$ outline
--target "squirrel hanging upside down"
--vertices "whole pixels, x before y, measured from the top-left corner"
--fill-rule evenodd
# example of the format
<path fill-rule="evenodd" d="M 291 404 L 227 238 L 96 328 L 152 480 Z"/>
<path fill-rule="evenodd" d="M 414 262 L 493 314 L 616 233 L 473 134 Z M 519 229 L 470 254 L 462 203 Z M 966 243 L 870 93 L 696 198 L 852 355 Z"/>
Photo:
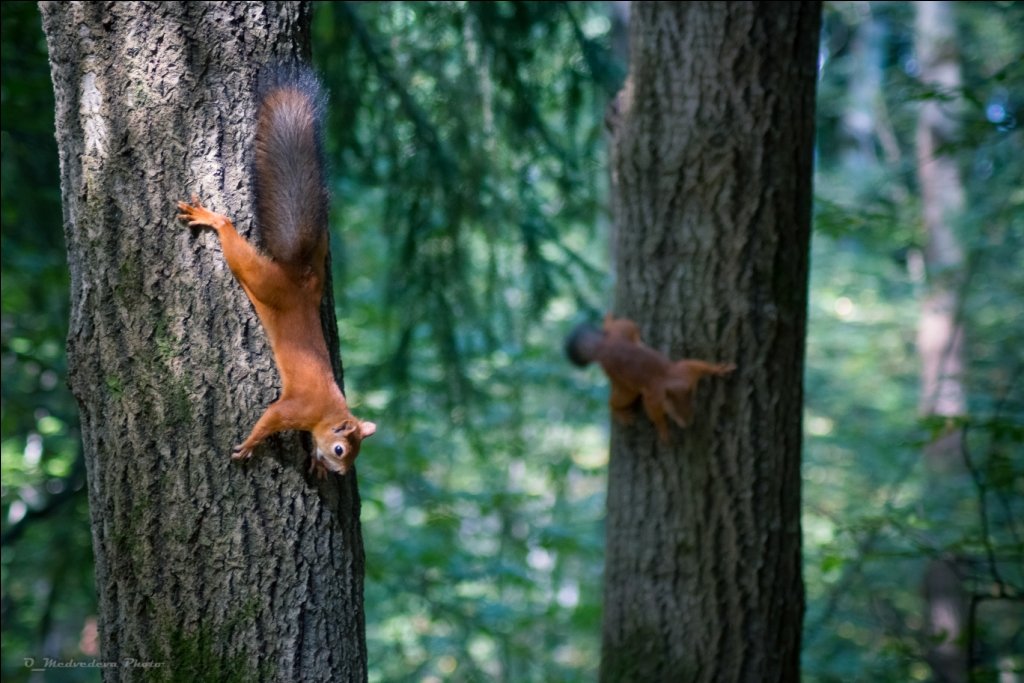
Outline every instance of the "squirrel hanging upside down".
<path fill-rule="evenodd" d="M 250 459 L 254 448 L 271 435 L 286 430 L 311 431 L 317 449 L 309 467 L 322 479 L 329 470 L 344 476 L 359 454 L 361 441 L 375 433 L 376 424 L 358 419 L 350 412 L 345 398 L 334 379 L 330 357 L 321 326 L 320 306 L 325 280 L 328 202 L 321 152 L 320 127 L 322 97 L 318 81 L 309 70 L 279 70 L 269 76 L 260 93 L 255 136 L 254 187 L 257 200 L 256 214 L 265 254 L 258 250 L 237 232 L 228 217 L 206 210 L 193 195 L 191 203 L 178 202 L 179 218 L 191 226 L 216 230 L 228 266 L 250 299 L 266 331 L 282 381 L 280 397 L 268 407 L 243 443 L 233 448 L 232 459 Z"/>
<path fill-rule="evenodd" d="M 725 376 L 735 369 L 735 364 L 717 364 L 688 359 L 673 362 L 663 354 L 641 342 L 638 326 L 631 320 L 624 318 L 614 319 L 609 312 L 605 317 L 602 331 L 589 324 L 581 324 L 572 331 L 566 341 L 566 352 L 572 363 L 582 367 L 595 360 L 600 364 L 611 382 L 610 403 L 612 415 L 622 423 L 629 423 L 633 418 L 632 408 L 638 399 L 642 399 L 644 409 L 657 430 L 662 441 L 668 442 L 668 429 L 666 415 L 681 427 L 686 427 L 693 419 L 694 397 L 699 381 L 706 376 Z"/>

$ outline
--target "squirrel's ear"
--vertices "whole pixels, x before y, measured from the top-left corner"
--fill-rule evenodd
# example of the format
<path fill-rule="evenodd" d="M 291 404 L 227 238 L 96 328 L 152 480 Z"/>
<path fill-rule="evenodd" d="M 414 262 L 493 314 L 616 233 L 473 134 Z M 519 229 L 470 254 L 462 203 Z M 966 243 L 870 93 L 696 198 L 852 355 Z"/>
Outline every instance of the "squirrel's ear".
<path fill-rule="evenodd" d="M 605 328 L 614 322 L 614 318 L 613 318 L 611 313 L 607 312 L 604 317 L 604 322 Z"/>
<path fill-rule="evenodd" d="M 367 438 L 373 435 L 376 431 L 376 424 L 372 422 L 364 421 L 359 424 L 360 431 L 360 435 L 361 439 Z"/>

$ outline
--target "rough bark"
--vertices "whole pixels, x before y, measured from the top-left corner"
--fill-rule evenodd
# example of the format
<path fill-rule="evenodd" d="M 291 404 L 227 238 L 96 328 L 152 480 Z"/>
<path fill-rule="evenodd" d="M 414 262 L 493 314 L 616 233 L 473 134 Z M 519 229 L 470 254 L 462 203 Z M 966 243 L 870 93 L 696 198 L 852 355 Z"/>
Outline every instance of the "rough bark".
<path fill-rule="evenodd" d="M 947 150 L 958 135 L 957 98 L 945 102 L 941 97 L 922 102 L 916 134 L 917 170 L 921 196 L 926 283 L 916 344 L 921 363 L 921 387 L 919 410 L 924 417 L 954 417 L 966 414 L 966 395 L 963 384 L 964 336 L 959 312 L 964 276 L 964 254 L 954 227 L 964 211 L 965 194 L 957 159 Z M 969 655 L 963 643 L 967 612 L 967 598 L 963 578 L 963 558 L 945 557 L 931 559 L 922 580 L 928 635 L 935 643 L 926 656 L 937 681 L 959 683 L 969 680 Z M 922 83 L 946 96 L 954 95 L 961 84 L 953 4 L 942 2 L 916 2 L 915 45 Z M 945 519 L 943 507 L 949 506 L 966 477 L 961 458 L 962 429 L 953 426 L 924 448 L 930 484 L 925 508 L 934 519 Z"/>
<path fill-rule="evenodd" d="M 247 298 L 228 270 L 212 231 L 191 231 L 175 220 L 175 202 L 196 192 L 211 209 L 231 215 L 242 234 L 252 234 L 253 207 L 248 169 L 252 151 L 255 75 L 260 65 L 276 60 L 308 59 L 309 6 L 300 3 L 60 3 L 41 3 L 54 83 L 65 226 L 72 283 L 72 315 L 68 342 L 69 382 L 80 404 L 99 598 L 101 649 L 105 679 L 321 681 L 366 680 L 366 656 L 362 603 L 363 555 L 355 474 L 318 483 L 305 476 L 308 440 L 293 434 L 275 439 L 245 465 L 228 458 L 280 387 L 264 331 Z M 324 302 L 324 325 L 335 357 L 338 343 L 330 294 Z M 131 661 L 156 663 L 150 670 L 130 665 Z"/>
<path fill-rule="evenodd" d="M 615 313 L 637 320 L 648 343 L 672 356 L 736 363 L 738 368 L 730 378 L 706 380 L 697 395 L 696 423 L 684 431 L 673 427 L 670 443 L 661 443 L 640 410 L 632 425 L 613 427 L 609 482 L 601 680 L 614 681 L 797 681 L 804 596 L 801 573 L 800 484 L 802 390 L 814 131 L 814 103 L 820 12 L 818 3 L 639 3 L 631 5 L 631 65 L 612 142 L 613 206 L 617 226 Z"/>

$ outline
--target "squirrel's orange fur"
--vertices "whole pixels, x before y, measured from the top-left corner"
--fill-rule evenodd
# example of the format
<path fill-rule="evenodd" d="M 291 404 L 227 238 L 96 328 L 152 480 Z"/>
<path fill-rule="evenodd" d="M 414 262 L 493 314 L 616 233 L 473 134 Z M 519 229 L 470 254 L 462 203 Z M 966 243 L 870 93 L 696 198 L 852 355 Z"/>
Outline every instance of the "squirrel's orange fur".
<path fill-rule="evenodd" d="M 272 434 L 286 430 L 311 431 L 317 450 L 310 467 L 322 478 L 328 470 L 344 475 L 350 469 L 359 452 L 361 441 L 376 432 L 375 423 L 358 420 L 350 411 L 345 398 L 334 379 L 330 357 L 321 326 L 320 305 L 324 287 L 327 247 L 327 201 L 319 152 L 319 88 L 314 76 L 308 73 L 276 73 L 278 81 L 262 92 L 257 122 L 254 174 L 260 230 L 266 256 L 240 235 L 227 217 L 205 209 L 194 195 L 191 203 L 178 202 L 179 218 L 192 227 L 212 228 L 218 235 L 227 264 L 250 299 L 266 331 L 282 381 L 280 397 L 266 409 L 246 439 L 233 450 L 232 459 L 251 458 L 254 448 Z"/>
<path fill-rule="evenodd" d="M 668 441 L 667 416 L 683 428 L 693 420 L 694 396 L 698 384 L 702 377 L 727 375 L 735 369 L 735 364 L 718 364 L 688 359 L 673 362 L 663 354 L 641 342 L 638 326 L 631 320 L 624 318 L 617 319 L 607 313 L 602 330 L 586 325 L 579 326 L 570 335 L 566 344 L 567 353 L 573 362 L 582 366 L 592 361 L 599 363 L 611 382 L 610 405 L 613 416 L 622 422 L 631 422 L 633 405 L 640 399 L 647 414 L 663 441 Z"/>

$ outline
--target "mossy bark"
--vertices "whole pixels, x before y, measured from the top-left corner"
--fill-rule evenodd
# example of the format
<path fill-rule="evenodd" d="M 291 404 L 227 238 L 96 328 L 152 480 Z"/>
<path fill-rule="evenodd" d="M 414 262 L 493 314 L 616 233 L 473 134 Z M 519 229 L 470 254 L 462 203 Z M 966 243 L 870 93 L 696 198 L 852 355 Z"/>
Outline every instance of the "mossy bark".
<path fill-rule="evenodd" d="M 730 377 L 707 379 L 698 390 L 695 424 L 684 430 L 673 426 L 669 443 L 662 443 L 640 409 L 631 425 L 614 425 L 609 478 L 601 681 L 797 681 L 804 596 L 801 572 L 800 483 L 802 390 L 814 140 L 814 104 L 820 8 L 818 3 L 638 3 L 632 4 L 630 75 L 612 116 L 612 160 L 616 274 L 615 313 L 638 321 L 645 342 L 675 358 L 689 357 L 738 365 Z"/>
<path fill-rule="evenodd" d="M 190 230 L 175 219 L 175 202 L 196 193 L 210 209 L 230 215 L 243 235 L 254 230 L 249 164 L 252 152 L 255 73 L 265 63 L 309 58 L 309 5 L 302 3 L 52 3 L 41 3 L 53 77 L 72 303 L 68 344 L 69 382 L 80 404 L 100 608 L 101 659 L 120 666 L 105 670 L 105 680 L 211 680 L 360 681 L 366 677 L 362 582 L 364 561 L 355 475 L 314 482 L 305 474 L 308 440 L 293 434 L 274 439 L 246 464 L 228 458 L 279 389 L 279 379 L 265 334 L 248 300 L 226 266 L 214 233 Z M 338 343 L 330 294 L 323 304 L 323 323 L 335 358 Z M 128 667 L 128 661 L 159 663 L 155 668 Z"/>

